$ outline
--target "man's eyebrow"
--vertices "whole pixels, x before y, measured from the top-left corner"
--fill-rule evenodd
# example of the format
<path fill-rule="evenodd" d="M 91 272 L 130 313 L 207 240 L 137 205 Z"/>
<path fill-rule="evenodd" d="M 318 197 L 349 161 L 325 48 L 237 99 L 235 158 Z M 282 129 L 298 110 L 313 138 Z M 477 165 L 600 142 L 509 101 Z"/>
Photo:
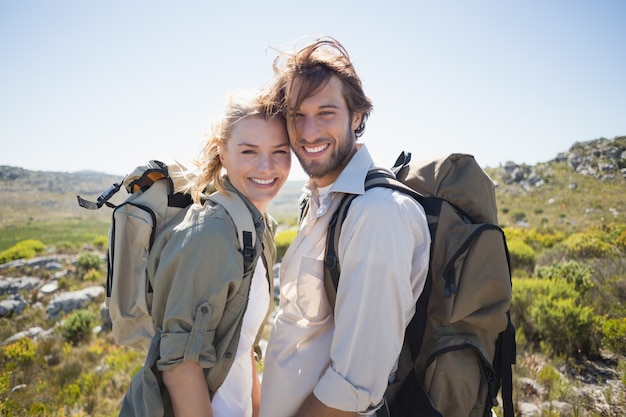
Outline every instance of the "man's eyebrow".
<path fill-rule="evenodd" d="M 323 104 L 318 106 L 317 109 L 340 109 L 340 106 L 336 104 L 331 103 L 329 104 Z M 298 110 L 294 107 L 290 107 L 289 110 L 290 112 L 294 112 Z"/>

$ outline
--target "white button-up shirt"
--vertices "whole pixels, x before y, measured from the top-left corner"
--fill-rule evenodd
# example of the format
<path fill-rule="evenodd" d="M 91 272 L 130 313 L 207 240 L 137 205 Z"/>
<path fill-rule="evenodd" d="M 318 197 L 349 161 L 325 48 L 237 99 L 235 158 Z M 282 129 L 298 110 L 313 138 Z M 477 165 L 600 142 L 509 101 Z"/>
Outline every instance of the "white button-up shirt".
<path fill-rule="evenodd" d="M 321 197 L 310 180 L 305 188 L 311 193 L 310 208 L 299 233 L 283 258 L 280 273 L 280 302 L 267 349 L 262 384 L 261 417 L 291 417 L 311 392 L 328 407 L 370 415 L 380 406 L 389 378 L 393 378 L 406 327 L 415 312 L 415 304 L 422 290 L 428 268 L 430 237 L 425 214 L 421 206 L 412 199 L 398 192 L 382 188 L 373 188 L 364 194 L 364 181 L 368 170 L 374 167 L 366 146 L 362 145 L 337 179 Z M 334 315 L 329 307 L 324 287 L 324 257 L 328 224 L 345 192 L 360 195 L 352 203 L 342 227 L 338 250 L 341 272 Z"/>

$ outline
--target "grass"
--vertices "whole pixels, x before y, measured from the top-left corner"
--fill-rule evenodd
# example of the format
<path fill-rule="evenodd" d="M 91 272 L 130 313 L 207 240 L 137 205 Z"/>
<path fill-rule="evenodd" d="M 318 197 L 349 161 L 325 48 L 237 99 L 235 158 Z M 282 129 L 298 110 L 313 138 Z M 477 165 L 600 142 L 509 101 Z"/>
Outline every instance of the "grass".
<path fill-rule="evenodd" d="M 29 223 L 19 226 L 17 225 L 7 226 L 1 229 L 0 236 L 0 253 L 21 241 L 29 239 L 35 239 L 41 241 L 48 247 L 52 247 L 57 246 L 62 243 L 65 246 L 78 248 L 86 243 L 91 243 L 95 238 L 108 235 L 109 222 L 101 220 L 90 221 L 86 220 L 71 219 L 69 220 L 58 220 L 54 222 L 47 223 L 43 222 L 35 222 Z"/>
<path fill-rule="evenodd" d="M 601 180 L 574 172 L 564 163 L 538 164 L 535 169 L 544 181 L 544 185 L 526 190 L 517 185 L 507 185 L 503 183 L 498 169 L 490 169 L 486 171 L 499 183 L 496 194 L 499 211 L 499 223 L 505 226 L 514 226 L 521 222 L 531 228 L 556 230 L 567 232 L 581 231 L 594 225 L 612 222 L 626 223 L 626 199 L 624 199 L 624 181 L 621 177 L 610 180 Z"/>

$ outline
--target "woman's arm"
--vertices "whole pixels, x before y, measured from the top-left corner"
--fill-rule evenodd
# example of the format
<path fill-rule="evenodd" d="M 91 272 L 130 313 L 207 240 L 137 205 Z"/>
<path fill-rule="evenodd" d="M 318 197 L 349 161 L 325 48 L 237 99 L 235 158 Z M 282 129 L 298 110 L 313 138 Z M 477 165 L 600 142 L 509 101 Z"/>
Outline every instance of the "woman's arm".
<path fill-rule="evenodd" d="M 197 362 L 188 362 L 186 361 L 171 369 L 163 372 L 163 381 L 169 392 L 172 402 L 174 413 L 176 417 L 213 417 L 210 397 L 202 368 Z"/>
<path fill-rule="evenodd" d="M 253 417 L 259 417 L 260 397 L 260 393 L 261 387 L 258 374 L 257 367 L 257 363 L 255 357 L 254 349 L 253 347 L 251 352 L 252 370 L 252 397 Z"/>

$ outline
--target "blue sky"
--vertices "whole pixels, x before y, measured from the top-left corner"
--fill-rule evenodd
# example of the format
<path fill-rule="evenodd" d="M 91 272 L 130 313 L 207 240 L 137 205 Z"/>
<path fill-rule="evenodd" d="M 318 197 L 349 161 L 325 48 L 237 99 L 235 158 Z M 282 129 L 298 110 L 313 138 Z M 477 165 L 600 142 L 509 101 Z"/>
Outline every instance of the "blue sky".
<path fill-rule="evenodd" d="M 0 0 L 0 164 L 36 170 L 73 172 L 87 169 L 122 175 L 148 159 L 172 157 L 186 162 L 195 156 L 212 119 L 219 115 L 228 91 L 258 87 L 271 79 L 275 49 L 291 48 L 294 40 L 325 34 L 335 36 L 346 45 L 375 108 L 362 140 L 382 165 L 390 165 L 401 150 L 411 150 L 417 160 L 456 151 L 473 154 L 482 166 L 496 166 L 507 161 L 531 164 L 550 160 L 576 142 L 626 135 L 626 2 L 620 0 L 400 1 L 318 1 L 310 3 L 279 1 L 86 1 Z M 305 178 L 295 159 L 291 179 Z"/>

